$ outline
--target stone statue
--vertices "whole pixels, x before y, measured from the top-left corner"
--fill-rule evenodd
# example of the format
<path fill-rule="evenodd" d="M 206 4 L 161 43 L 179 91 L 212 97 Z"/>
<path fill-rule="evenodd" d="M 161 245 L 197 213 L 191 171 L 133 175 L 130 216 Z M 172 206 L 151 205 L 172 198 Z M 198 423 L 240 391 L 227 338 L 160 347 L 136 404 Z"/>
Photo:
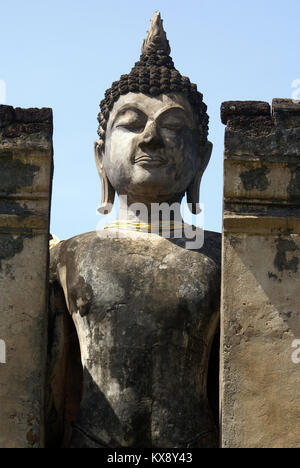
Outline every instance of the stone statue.
<path fill-rule="evenodd" d="M 210 158 L 212 146 L 207 140 L 208 118 L 202 98 L 195 85 L 177 71 L 170 56 L 170 48 L 158 11 L 154 16 L 146 39 L 143 44 L 141 57 L 129 74 L 123 76 L 106 91 L 99 116 L 99 139 L 95 145 L 96 162 L 102 185 L 102 202 L 99 210 L 104 214 L 110 211 L 117 191 L 120 198 L 120 213 L 117 221 L 98 232 L 87 233 L 60 243 L 51 250 L 48 395 L 47 404 L 47 437 L 49 446 L 57 444 L 73 448 L 162 447 L 218 447 L 218 435 L 208 398 L 207 377 L 213 339 L 217 332 L 219 319 L 220 257 L 220 234 L 206 231 L 203 248 L 187 249 L 185 236 L 174 237 L 174 226 L 181 223 L 180 213 L 175 207 L 170 226 L 170 239 L 151 231 L 151 207 L 155 202 L 178 207 L 185 194 L 193 212 L 197 211 L 201 178 Z M 147 214 L 131 209 L 138 203 L 148 208 Z"/>

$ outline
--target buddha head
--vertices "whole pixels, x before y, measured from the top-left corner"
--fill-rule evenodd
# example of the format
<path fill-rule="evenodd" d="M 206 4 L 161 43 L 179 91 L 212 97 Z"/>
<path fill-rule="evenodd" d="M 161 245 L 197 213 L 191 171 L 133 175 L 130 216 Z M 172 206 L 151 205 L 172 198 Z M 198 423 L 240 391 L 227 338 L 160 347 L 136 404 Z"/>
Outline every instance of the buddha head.
<path fill-rule="evenodd" d="M 208 118 L 202 94 L 198 92 L 195 84 L 176 70 L 170 55 L 170 48 L 159 12 L 155 12 L 150 28 L 143 43 L 141 57 L 128 75 L 122 75 L 119 81 L 114 82 L 111 88 L 106 91 L 104 100 L 100 103 L 99 124 L 98 133 L 100 138 L 95 143 L 95 158 L 102 185 L 102 199 L 99 211 L 105 214 L 109 212 L 113 204 L 116 192 L 120 195 L 126 195 L 131 203 L 167 203 L 180 202 L 185 194 L 193 212 L 197 212 L 201 179 L 211 155 L 212 145 L 207 139 L 208 131 Z"/>

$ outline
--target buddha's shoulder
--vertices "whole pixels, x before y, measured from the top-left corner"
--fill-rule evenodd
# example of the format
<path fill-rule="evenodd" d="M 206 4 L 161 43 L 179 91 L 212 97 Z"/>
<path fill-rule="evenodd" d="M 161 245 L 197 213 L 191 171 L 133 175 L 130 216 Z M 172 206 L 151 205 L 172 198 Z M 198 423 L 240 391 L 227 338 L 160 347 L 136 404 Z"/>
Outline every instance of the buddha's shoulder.
<path fill-rule="evenodd" d="M 93 248 L 93 244 L 97 241 L 97 232 L 89 232 L 87 233 L 81 234 L 73 237 L 66 240 L 62 240 L 50 249 L 50 279 L 56 279 L 57 267 L 59 266 L 63 266 L 68 264 L 83 253 Z"/>
<path fill-rule="evenodd" d="M 107 235 L 100 231 L 93 231 L 75 236 L 66 240 L 61 241 L 50 249 L 50 264 L 54 266 L 58 264 L 70 263 L 70 258 L 75 258 L 78 260 L 83 257 L 91 256 L 95 256 L 100 253 L 106 252 L 108 256 L 112 250 L 120 251 L 121 245 L 119 244 L 132 244 L 133 240 L 123 238 L 119 238 L 115 236 Z"/>
<path fill-rule="evenodd" d="M 51 266 L 60 263 L 69 263 L 71 258 L 79 260 L 82 258 L 92 258 L 107 256 L 114 256 L 116 253 L 120 258 L 128 253 L 132 254 L 142 252 L 151 255 L 151 251 L 156 256 L 160 250 L 162 255 L 170 250 L 177 250 L 179 256 L 183 255 L 187 255 L 189 251 L 194 255 L 198 253 L 211 259 L 216 263 L 220 265 L 221 255 L 221 234 L 216 232 L 208 231 L 204 231 L 203 245 L 199 248 L 194 248 L 192 243 L 190 249 L 184 248 L 188 244 L 180 239 L 171 241 L 156 235 L 145 236 L 135 233 L 131 235 L 116 236 L 107 234 L 106 232 L 93 231 L 76 236 L 61 242 L 51 249 Z"/>
<path fill-rule="evenodd" d="M 96 231 L 89 232 L 77 235 L 66 240 L 62 240 L 49 251 L 54 254 L 61 253 L 65 251 L 68 251 L 80 248 L 85 248 L 100 240 Z"/>

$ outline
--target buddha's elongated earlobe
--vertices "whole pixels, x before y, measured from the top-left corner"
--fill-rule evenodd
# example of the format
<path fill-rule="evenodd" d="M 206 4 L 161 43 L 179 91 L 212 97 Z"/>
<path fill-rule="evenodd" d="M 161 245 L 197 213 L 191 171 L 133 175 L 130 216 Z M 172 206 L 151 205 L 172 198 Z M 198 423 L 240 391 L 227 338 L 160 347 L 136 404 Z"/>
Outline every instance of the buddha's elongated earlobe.
<path fill-rule="evenodd" d="M 199 214 L 201 211 L 199 206 L 200 190 L 200 186 L 203 174 L 209 162 L 211 155 L 213 147 L 212 143 L 208 141 L 205 147 L 200 149 L 200 154 L 201 162 L 198 170 L 192 182 L 187 190 L 187 202 L 189 206 L 190 211 L 194 214 Z"/>
<path fill-rule="evenodd" d="M 100 207 L 98 208 L 98 212 L 102 214 L 109 214 L 111 211 L 114 203 L 115 197 L 115 191 L 110 182 L 107 176 L 103 163 L 103 151 L 100 144 L 99 140 L 94 143 L 95 160 L 98 172 L 100 177 L 102 190 Z"/>

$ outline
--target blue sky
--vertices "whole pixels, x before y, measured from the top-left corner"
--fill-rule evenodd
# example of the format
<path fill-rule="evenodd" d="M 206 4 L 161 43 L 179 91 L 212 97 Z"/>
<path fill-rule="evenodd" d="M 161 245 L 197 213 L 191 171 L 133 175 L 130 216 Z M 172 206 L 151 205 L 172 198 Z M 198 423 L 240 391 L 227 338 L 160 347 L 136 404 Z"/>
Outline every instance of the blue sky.
<path fill-rule="evenodd" d="M 98 105 L 108 87 L 124 73 L 128 72 L 139 57 L 140 49 L 154 11 L 160 9 L 172 50 L 171 54 L 177 69 L 197 84 L 207 104 L 210 117 L 210 139 L 214 145 L 213 156 L 201 186 L 201 200 L 205 205 L 205 229 L 221 231 L 223 154 L 224 127 L 220 121 L 220 104 L 226 100 L 263 100 L 271 102 L 273 97 L 291 97 L 293 81 L 300 78 L 300 0 L 254 0 L 250 1 L 226 0 L 185 0 L 109 1 L 95 0 L 1 0 L 1 15 L 0 38 L 1 47 L 0 80 L 6 80 L 6 104 L 23 107 L 52 107 L 54 112 L 54 128 L 55 171 L 53 192 L 51 231 L 62 239 L 95 229 L 99 218 L 96 209 L 100 201 L 100 186 L 93 158 L 93 142 L 97 137 L 97 121 Z"/>

